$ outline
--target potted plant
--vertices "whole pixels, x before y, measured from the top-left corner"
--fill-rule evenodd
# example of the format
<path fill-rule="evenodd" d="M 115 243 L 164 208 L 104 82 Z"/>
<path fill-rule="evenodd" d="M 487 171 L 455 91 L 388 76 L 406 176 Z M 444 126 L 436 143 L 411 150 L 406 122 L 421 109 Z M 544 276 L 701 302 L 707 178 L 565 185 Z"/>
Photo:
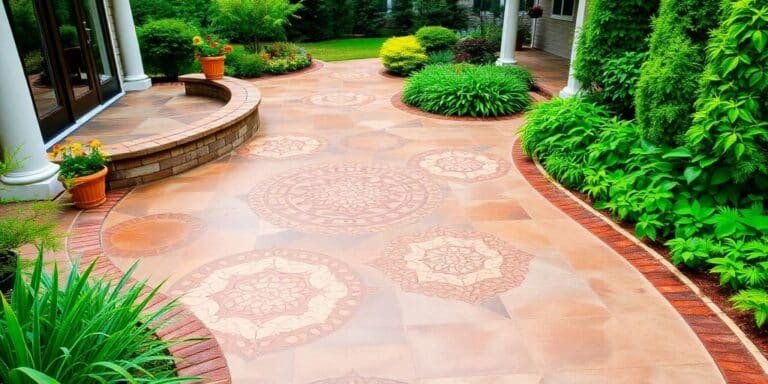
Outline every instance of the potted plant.
<path fill-rule="evenodd" d="M 106 201 L 106 181 L 108 156 L 102 149 L 102 145 L 99 140 L 94 139 L 86 146 L 80 143 L 68 139 L 64 145 L 58 145 L 54 146 L 51 158 L 60 162 L 60 171 L 59 178 L 64 186 L 71 194 L 75 206 L 82 209 L 93 208 L 100 205 Z"/>
<path fill-rule="evenodd" d="M 203 37 L 197 36 L 193 37 L 193 43 L 195 51 L 195 55 L 201 64 L 202 70 L 206 78 L 210 80 L 214 80 L 223 78 L 224 72 L 224 66 L 226 55 L 232 52 L 232 47 L 210 35 Z"/>
<path fill-rule="evenodd" d="M 61 247 L 60 241 L 62 234 L 57 231 L 57 218 L 60 207 L 58 203 L 50 201 L 29 203 L 8 203 L 0 206 L 0 291 L 7 296 L 13 287 L 19 260 L 18 249 L 22 246 L 28 244 L 34 245 L 39 249 L 55 250 Z"/>
<path fill-rule="evenodd" d="M 539 5 L 537 4 L 532 7 L 528 10 L 528 14 L 531 19 L 535 19 L 539 18 L 543 16 L 543 8 Z"/>

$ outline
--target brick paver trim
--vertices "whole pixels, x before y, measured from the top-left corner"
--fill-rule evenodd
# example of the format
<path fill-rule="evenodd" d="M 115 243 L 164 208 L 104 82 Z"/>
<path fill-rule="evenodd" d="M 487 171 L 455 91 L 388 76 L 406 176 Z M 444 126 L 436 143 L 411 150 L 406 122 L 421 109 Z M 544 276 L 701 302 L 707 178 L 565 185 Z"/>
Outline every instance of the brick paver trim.
<path fill-rule="evenodd" d="M 768 376 L 754 356 L 722 319 L 707 305 L 702 297 L 696 293 L 677 276 L 643 247 L 637 244 L 637 240 L 629 237 L 619 231 L 592 210 L 586 208 L 571 195 L 567 193 L 542 173 L 535 162 L 524 154 L 518 137 L 513 146 L 512 155 L 514 165 L 536 191 L 563 212 L 569 216 L 623 257 L 644 276 L 677 311 L 696 334 L 715 362 L 728 384 L 749 384 L 768 383 Z"/>

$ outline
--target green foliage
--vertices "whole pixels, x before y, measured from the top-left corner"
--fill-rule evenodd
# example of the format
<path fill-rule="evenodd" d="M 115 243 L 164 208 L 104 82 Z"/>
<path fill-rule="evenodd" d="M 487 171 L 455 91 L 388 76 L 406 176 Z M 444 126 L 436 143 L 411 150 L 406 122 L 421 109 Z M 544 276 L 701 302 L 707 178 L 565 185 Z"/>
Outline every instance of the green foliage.
<path fill-rule="evenodd" d="M 55 145 L 51 156 L 60 160 L 59 178 L 65 181 L 66 186 L 75 178 L 94 174 L 102 170 L 109 161 L 109 157 L 103 150 L 100 142 L 94 139 L 86 146 L 77 142 L 68 142 L 63 145 Z"/>
<path fill-rule="evenodd" d="M 162 19 L 149 22 L 136 29 L 141 49 L 143 62 L 148 73 L 155 74 L 161 74 L 172 78 L 179 75 L 182 68 L 187 65 L 194 59 L 193 54 L 194 50 L 191 42 L 193 37 L 197 34 L 197 30 L 186 22 L 176 19 Z"/>
<path fill-rule="evenodd" d="M 413 1 L 411 0 L 393 0 L 393 6 L 389 18 L 388 23 L 397 35 L 406 35 L 412 33 L 415 25 L 414 20 L 415 17 Z"/>
<path fill-rule="evenodd" d="M 21 204 L 14 210 L 4 213 L 0 220 L 0 253 L 17 249 L 26 244 L 31 244 L 39 248 L 55 250 L 60 248 L 60 242 L 62 234 L 57 232 L 57 220 L 60 209 L 59 203 L 48 201 L 42 201 L 26 204 Z"/>
<path fill-rule="evenodd" d="M 175 300 L 150 309 L 150 304 L 159 290 L 148 288 L 144 282 L 130 283 L 133 267 L 116 283 L 109 283 L 101 279 L 91 280 L 91 273 L 97 264 L 93 263 L 81 274 L 77 265 L 72 268 L 64 285 L 60 285 L 59 269 L 55 266 L 51 275 L 43 270 L 43 254 L 41 249 L 29 281 L 17 277 L 9 304 L 1 295 L 3 311 L 0 322 L 0 381 L 10 384 L 45 383 L 169 383 L 193 381 L 194 378 L 175 377 L 173 359 L 165 353 L 172 344 L 155 338 L 156 329 L 172 320 L 166 319 L 177 304 Z M 19 267 L 17 274 L 22 275 Z"/>
<path fill-rule="evenodd" d="M 710 31 L 718 26 L 718 9 L 723 0 L 662 0 L 658 18 L 653 22 L 653 32 L 650 39 L 650 49 L 647 62 L 642 67 L 636 99 L 637 119 L 644 129 L 644 137 L 656 143 L 673 144 L 681 144 L 683 135 L 690 126 L 700 79 L 704 66 L 705 54 L 704 50 Z"/>
<path fill-rule="evenodd" d="M 443 51 L 438 51 L 430 53 L 427 65 L 444 64 L 449 64 L 453 62 L 455 58 L 455 56 L 452 50 L 441 50 Z"/>
<path fill-rule="evenodd" d="M 764 2 L 753 0 L 733 1 L 725 21 L 714 34 L 708 49 L 708 62 L 703 80 L 701 93 L 697 102 L 693 125 L 686 135 L 687 142 L 696 155 L 693 161 L 708 174 L 721 175 L 720 184 L 735 183 L 741 185 L 745 192 L 765 195 L 768 188 L 765 184 L 765 176 L 768 171 L 768 77 L 766 71 L 768 64 L 768 6 Z"/>
<path fill-rule="evenodd" d="M 574 64 L 577 78 L 590 88 L 594 85 L 598 88 L 602 88 L 601 77 L 604 72 L 603 64 L 610 59 L 621 57 L 626 51 L 637 52 L 645 52 L 647 48 L 647 37 L 650 33 L 651 18 L 658 8 L 659 0 L 626 0 L 622 1 L 608 0 L 590 0 L 588 4 L 587 17 L 581 32 L 576 61 Z"/>
<path fill-rule="evenodd" d="M 213 27 L 221 34 L 229 37 L 233 40 L 250 43 L 252 48 L 257 49 L 260 41 L 282 41 L 286 40 L 285 26 L 289 24 L 289 19 L 302 7 L 301 3 L 292 4 L 289 0 L 215 0 L 216 11 L 213 17 Z"/>
<path fill-rule="evenodd" d="M 403 101 L 428 112 L 446 115 L 481 117 L 492 117 L 508 115 L 520 112 L 527 108 L 530 104 L 529 90 L 532 76 L 522 67 L 481 66 L 459 65 L 436 65 L 429 66 L 413 75 L 406 83 L 403 93 Z"/>
<path fill-rule="evenodd" d="M 735 308 L 744 311 L 750 311 L 754 313 L 755 320 L 757 327 L 762 327 L 768 318 L 768 292 L 760 289 L 748 289 L 740 292 L 731 298 Z"/>
<path fill-rule="evenodd" d="M 447 28 L 438 26 L 426 26 L 420 28 L 416 31 L 415 35 L 421 45 L 425 48 L 428 53 L 449 49 L 455 45 L 458 39 L 458 38 L 455 32 Z"/>
<path fill-rule="evenodd" d="M 415 0 L 415 23 L 418 27 L 439 25 L 454 29 L 462 29 L 467 27 L 469 18 L 468 11 L 458 0 Z"/>
<path fill-rule="evenodd" d="M 595 94 L 598 100 L 614 112 L 626 118 L 632 118 L 634 115 L 634 100 L 637 83 L 640 76 L 640 69 L 647 56 L 645 53 L 629 51 L 618 57 L 608 60 L 603 67 L 604 72 L 601 78 L 602 84 L 602 89 Z"/>
<path fill-rule="evenodd" d="M 419 43 L 415 36 L 406 36 L 402 37 L 394 37 L 386 40 L 382 46 L 380 53 L 380 57 L 385 68 L 391 72 L 402 75 L 407 75 L 419 69 L 424 66 L 428 59 L 425 50 Z"/>
<path fill-rule="evenodd" d="M 353 12 L 352 33 L 367 36 L 373 36 L 377 34 L 384 23 L 384 13 L 379 0 L 354 0 Z"/>
<path fill-rule="evenodd" d="M 494 22 L 484 22 L 479 24 L 476 28 L 469 30 L 465 37 L 468 37 L 478 39 L 485 39 L 491 46 L 495 52 L 500 50 L 502 37 L 502 27 Z"/>
<path fill-rule="evenodd" d="M 33 4 L 34 2 L 30 0 L 11 0 L 8 2 L 9 20 L 14 33 L 14 38 L 21 54 L 25 57 L 31 52 L 42 50 L 41 35 L 37 32 L 39 28 Z"/>
<path fill-rule="evenodd" d="M 465 62 L 473 64 L 490 64 L 494 62 L 496 58 L 495 54 L 497 50 L 493 44 L 482 38 L 470 38 L 466 37 L 459 40 L 454 47 L 454 51 L 457 62 Z"/>
<path fill-rule="evenodd" d="M 335 33 L 332 14 L 332 3 L 325 0 L 301 0 L 302 8 L 295 13 L 295 19 L 291 21 L 291 25 L 288 29 L 288 37 L 293 41 L 317 41 L 329 39 L 339 35 Z"/>
<path fill-rule="evenodd" d="M 251 78 L 261 76 L 264 72 L 266 68 L 266 61 L 260 54 L 249 52 L 241 46 L 236 46 L 231 53 L 227 56 L 226 63 L 228 73 L 226 74 L 229 76 L 234 76 L 244 78 Z"/>
<path fill-rule="evenodd" d="M 165 0 L 161 1 L 155 0 L 130 0 L 132 12 L 136 25 L 142 25 L 150 21 L 171 18 L 177 18 L 185 21 L 199 28 L 203 28 L 208 26 L 210 22 L 211 8 L 211 0 Z"/>

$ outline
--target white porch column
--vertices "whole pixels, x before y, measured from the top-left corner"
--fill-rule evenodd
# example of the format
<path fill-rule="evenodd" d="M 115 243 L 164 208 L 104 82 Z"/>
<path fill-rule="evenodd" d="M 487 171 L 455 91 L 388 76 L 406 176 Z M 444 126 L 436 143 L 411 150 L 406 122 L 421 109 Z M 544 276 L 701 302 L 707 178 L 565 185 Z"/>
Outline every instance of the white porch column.
<path fill-rule="evenodd" d="M 112 2 L 115 25 L 119 48 L 124 70 L 123 87 L 125 91 L 137 91 L 146 89 L 151 87 L 151 81 L 144 71 L 136 30 L 129 0 L 115 0 Z"/>
<path fill-rule="evenodd" d="M 12 156 L 18 166 L 6 175 L 0 178 L 0 197 L 7 199 L 40 200 L 53 198 L 64 190 L 57 177 L 59 167 L 48 160 L 35 110 L 26 77 L 10 27 L 10 23 L 4 7 L 0 6 L 0 52 L 4 52 L 0 57 L 0 93 L 0 147 L 4 156 Z"/>
<path fill-rule="evenodd" d="M 387 13 L 391 13 L 393 6 L 393 0 L 387 0 L 386 3 L 386 11 Z"/>
<path fill-rule="evenodd" d="M 559 96 L 565 98 L 573 96 L 580 92 L 582 85 L 580 81 L 575 76 L 574 64 L 576 60 L 579 41 L 583 24 L 586 16 L 587 0 L 579 0 L 575 22 L 575 26 L 572 46 L 567 86 L 560 91 Z"/>
<path fill-rule="evenodd" d="M 500 56 L 496 64 L 499 65 L 513 65 L 518 63 L 515 57 L 515 48 L 517 36 L 519 13 L 519 8 L 520 0 L 507 0 L 506 3 L 503 18 L 502 38 Z"/>

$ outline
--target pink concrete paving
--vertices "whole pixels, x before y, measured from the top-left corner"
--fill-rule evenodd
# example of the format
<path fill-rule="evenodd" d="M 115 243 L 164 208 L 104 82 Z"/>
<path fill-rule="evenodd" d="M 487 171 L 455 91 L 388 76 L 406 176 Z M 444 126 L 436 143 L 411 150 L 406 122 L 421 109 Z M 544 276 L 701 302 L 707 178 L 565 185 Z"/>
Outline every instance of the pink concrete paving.
<path fill-rule="evenodd" d="M 510 154 L 521 120 L 470 122 L 432 119 L 395 109 L 389 99 L 402 88 L 402 80 L 381 76 L 377 59 L 329 63 L 323 69 L 299 76 L 254 81 L 263 93 L 261 132 L 234 154 L 178 176 L 131 190 L 108 214 L 101 228 L 101 247 L 116 267 L 126 269 L 137 259 L 142 261 L 137 273 L 155 283 L 168 279 L 163 293 L 183 296 L 182 303 L 212 331 L 221 346 L 234 383 L 384 383 L 388 384 L 513 383 L 723 383 L 723 375 L 692 329 L 647 279 L 613 249 L 542 197 L 515 167 Z"/>

